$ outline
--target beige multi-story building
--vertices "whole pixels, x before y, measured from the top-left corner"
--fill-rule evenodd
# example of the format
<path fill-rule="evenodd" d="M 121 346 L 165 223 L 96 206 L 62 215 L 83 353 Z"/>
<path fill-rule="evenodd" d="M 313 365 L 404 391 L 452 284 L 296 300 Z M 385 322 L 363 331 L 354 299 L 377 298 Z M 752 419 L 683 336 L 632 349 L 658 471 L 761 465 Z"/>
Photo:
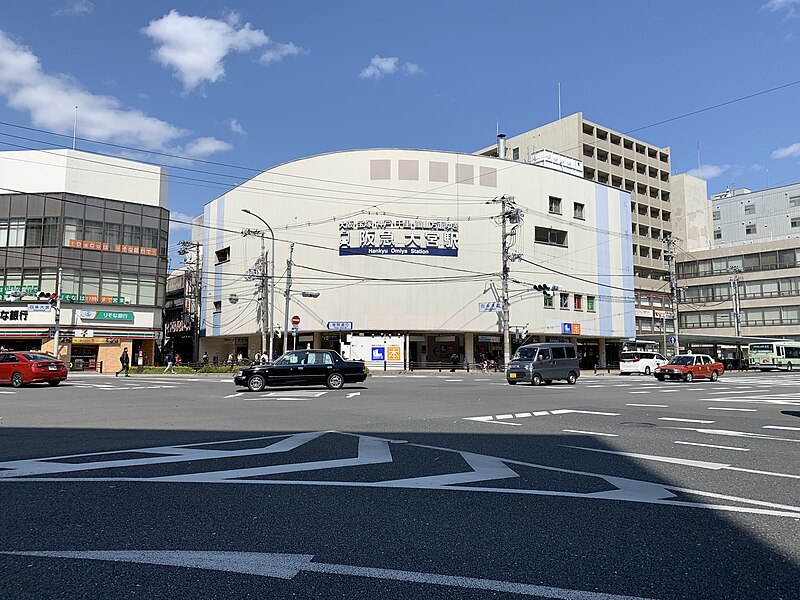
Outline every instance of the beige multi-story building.
<path fill-rule="evenodd" d="M 671 176 L 670 147 L 658 147 L 585 119 L 580 112 L 506 139 L 503 144 L 493 145 L 480 150 L 475 154 L 497 157 L 499 147 L 505 146 L 507 159 L 537 164 L 544 149 L 581 161 L 578 166 L 584 178 L 629 192 L 631 199 L 631 218 L 637 334 L 674 331 L 665 240 L 672 237 L 679 248 L 687 251 L 711 248 L 711 207 L 706 196 L 705 182 L 689 175 Z"/>

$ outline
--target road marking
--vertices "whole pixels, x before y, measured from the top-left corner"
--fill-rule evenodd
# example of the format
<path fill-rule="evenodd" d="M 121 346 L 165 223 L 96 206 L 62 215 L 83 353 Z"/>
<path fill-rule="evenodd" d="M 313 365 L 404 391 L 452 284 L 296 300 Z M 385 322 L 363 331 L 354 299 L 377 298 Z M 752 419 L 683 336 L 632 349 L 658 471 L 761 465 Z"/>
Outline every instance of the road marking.
<path fill-rule="evenodd" d="M 448 493 L 454 492 L 531 495 L 600 501 L 615 501 L 783 517 L 800 519 L 800 507 L 674 486 L 662 482 L 633 479 L 467 452 L 451 448 L 419 444 L 408 444 L 417 448 L 460 456 L 470 467 L 470 471 L 459 470 L 448 474 L 376 481 L 347 480 L 347 474 L 338 479 L 306 477 L 294 480 L 289 478 L 269 479 L 268 475 L 371 465 L 395 460 L 388 448 L 393 439 L 330 431 L 317 431 L 289 435 L 285 434 L 208 442 L 197 442 L 176 446 L 164 446 L 45 458 L 19 460 L 0 463 L 0 482 L 22 483 L 28 481 L 38 486 L 43 482 L 64 483 L 109 482 L 144 483 L 195 483 L 225 485 L 257 485 L 325 487 L 422 489 Z M 358 457 L 349 459 L 320 460 L 313 462 L 291 462 L 294 457 L 290 454 L 284 459 L 289 461 L 246 469 L 215 471 L 229 463 L 214 464 L 215 459 L 228 459 L 246 456 L 254 463 L 262 454 L 288 453 L 323 435 L 334 435 L 358 439 Z M 572 477 L 577 475 L 602 480 L 611 486 L 602 492 L 567 489 L 535 489 L 527 487 L 506 487 L 499 485 L 460 485 L 519 477 L 514 467 L 523 467 Z M 167 463 L 186 463 L 201 464 L 209 471 L 185 473 L 176 476 L 98 476 L 85 474 L 58 476 L 75 472 Z M 144 458 L 118 459 L 120 452 L 153 455 Z M 62 462 L 64 458 L 98 458 L 94 461 Z M 249 443 L 247 448 L 230 449 L 229 444 Z M 253 447 L 249 442 L 262 441 L 264 445 Z M 615 435 L 580 431 L 589 435 Z M 519 425 L 505 421 L 495 421 L 500 424 Z M 714 500 L 705 504 L 700 498 Z"/>
<path fill-rule="evenodd" d="M 675 393 L 679 391 L 680 390 L 668 389 L 662 389 L 661 388 L 660 393 Z"/>
<path fill-rule="evenodd" d="M 601 388 L 605 387 L 604 385 L 596 384 L 590 384 L 585 386 L 585 387 L 590 388 Z"/>
<path fill-rule="evenodd" d="M 768 426 L 763 426 L 763 428 L 770 429 L 787 430 L 796 431 L 800 431 L 800 427 L 777 426 L 772 425 L 766 425 Z"/>
<path fill-rule="evenodd" d="M 243 395 L 245 393 L 243 392 L 237 392 L 239 393 L 230 394 L 224 397 L 225 399 L 230 398 L 238 397 Z"/>
<path fill-rule="evenodd" d="M 649 394 L 652 392 L 648 391 L 632 391 L 627 393 L 631 394 Z"/>
<path fill-rule="evenodd" d="M 525 412 L 523 413 L 518 413 L 513 416 L 516 418 L 522 418 L 531 417 L 532 415 L 533 414 L 529 412 Z"/>
<path fill-rule="evenodd" d="M 730 430 L 709 429 L 701 428 L 677 427 L 668 427 L 671 429 L 693 431 L 700 433 L 712 435 L 718 435 L 732 437 L 736 437 L 755 438 L 759 439 L 800 443 L 800 439 L 785 438 L 757 433 L 742 432 Z M 3 475 L 0 472 L 0 477 Z"/>
<path fill-rule="evenodd" d="M 609 454 L 654 461 L 672 463 L 687 466 L 715 470 L 729 470 L 764 475 L 787 478 L 800 479 L 800 475 L 763 471 L 734 467 L 729 464 L 676 458 L 608 450 L 584 447 L 563 445 L 564 447 L 593 452 Z"/>
<path fill-rule="evenodd" d="M 445 379 L 446 382 L 461 382 L 464 380 L 462 379 Z"/>
<path fill-rule="evenodd" d="M 465 420 L 470 420 L 482 422 L 491 422 L 495 420 L 505 420 L 515 418 L 520 418 L 535 417 L 551 415 L 557 416 L 567 414 L 584 414 L 604 416 L 620 416 L 620 413 L 603 412 L 595 411 L 588 411 L 568 409 L 557 409 L 549 411 L 538 411 L 514 414 L 502 414 L 494 416 L 466 417 Z"/>
<path fill-rule="evenodd" d="M 322 396 L 328 393 L 327 391 L 321 391 L 317 392 L 311 391 L 285 391 L 281 392 L 270 392 L 261 396 L 264 397 L 273 397 L 280 396 L 281 398 L 290 397 L 310 397 L 317 398 Z"/>
<path fill-rule="evenodd" d="M 499 420 L 506 419 L 510 419 L 514 418 L 514 415 L 512 414 L 501 414 L 503 415 L 498 415 L 494 418 Z"/>
<path fill-rule="evenodd" d="M 630 404 L 626 404 L 626 406 L 647 407 L 657 407 L 664 408 L 668 407 L 668 405 L 658 404 L 642 404 L 628 403 Z"/>
<path fill-rule="evenodd" d="M 680 418 L 660 417 L 659 420 L 682 422 L 692 423 L 709 424 L 716 422 L 711 420 L 706 420 L 688 419 Z"/>
<path fill-rule="evenodd" d="M 690 442 L 684 441 L 675 441 L 674 444 L 688 445 L 701 447 L 721 449 L 729 450 L 742 451 L 749 451 L 749 448 L 732 447 L 716 445 L 699 443 Z"/>
<path fill-rule="evenodd" d="M 5 551 L 0 553 L 7 555 L 133 563 L 219 571 L 290 580 L 301 572 L 309 572 L 405 582 L 455 588 L 485 590 L 560 600 L 649 600 L 644 598 L 515 582 L 421 572 L 317 562 L 313 562 L 313 555 L 217 551 L 177 551 L 173 550 L 115 551 Z"/>
<path fill-rule="evenodd" d="M 17 392 L 11 391 L 0 391 L 0 394 L 14 394 Z M 76 387 L 78 387 L 77 385 Z"/>
<path fill-rule="evenodd" d="M 593 435 L 609 437 L 619 437 L 618 434 L 614 434 L 594 432 L 580 430 L 564 429 L 563 428 L 563 432 L 583 434 L 589 435 Z"/>
<path fill-rule="evenodd" d="M 708 407 L 708 410 L 723 410 L 730 411 L 751 412 L 757 412 L 757 409 L 738 408 L 724 407 Z"/>

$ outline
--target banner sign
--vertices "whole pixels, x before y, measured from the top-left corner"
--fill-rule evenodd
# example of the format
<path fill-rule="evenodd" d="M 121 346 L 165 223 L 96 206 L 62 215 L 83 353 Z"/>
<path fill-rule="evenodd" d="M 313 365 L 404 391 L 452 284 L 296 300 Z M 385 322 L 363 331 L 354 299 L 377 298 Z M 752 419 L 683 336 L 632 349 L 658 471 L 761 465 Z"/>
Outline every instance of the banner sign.
<path fill-rule="evenodd" d="M 50 312 L 52 306 L 48 303 L 43 304 L 28 304 L 27 306 L 28 312 Z"/>
<path fill-rule="evenodd" d="M 349 331 L 353 329 L 353 322 L 327 322 L 326 327 L 328 330 L 343 331 Z"/>
<path fill-rule="evenodd" d="M 502 302 L 496 301 L 498 302 L 483 302 L 478 304 L 479 312 L 497 312 L 502 311 L 503 306 Z"/>
<path fill-rule="evenodd" d="M 125 321 L 134 322 L 134 312 L 100 311 L 85 311 L 83 310 L 78 312 L 81 320 L 93 320 L 116 321 Z"/>
<path fill-rule="evenodd" d="M 156 248 L 133 246 L 134 245 L 113 244 L 109 244 L 105 242 L 86 240 L 81 240 L 69 239 L 69 247 L 83 249 L 103 251 L 113 251 L 119 253 L 136 254 L 150 256 L 158 256 L 158 252 Z"/>
<path fill-rule="evenodd" d="M 130 300 L 124 297 L 104 296 L 106 295 L 100 296 L 92 294 L 61 294 L 61 299 L 63 302 L 105 304 L 131 304 Z"/>
<path fill-rule="evenodd" d="M 28 310 L 18 310 L 14 309 L 12 310 L 0 310 L 0 320 L 5 321 L 28 321 Z"/>
<path fill-rule="evenodd" d="M 358 255 L 413 255 L 458 256 L 458 224 L 446 221 L 416 220 L 408 219 L 355 220 L 339 222 L 340 241 L 339 256 Z"/>

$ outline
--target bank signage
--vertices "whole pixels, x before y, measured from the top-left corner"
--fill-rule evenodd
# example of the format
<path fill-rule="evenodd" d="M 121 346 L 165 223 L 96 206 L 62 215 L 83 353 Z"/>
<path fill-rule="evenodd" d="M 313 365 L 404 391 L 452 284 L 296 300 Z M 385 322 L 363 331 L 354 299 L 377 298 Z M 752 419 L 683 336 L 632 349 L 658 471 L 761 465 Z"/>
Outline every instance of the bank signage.
<path fill-rule="evenodd" d="M 400 219 L 367 219 L 343 221 L 339 223 L 339 256 L 360 255 L 403 255 L 458 256 L 458 224 L 447 221 Z"/>
<path fill-rule="evenodd" d="M 78 312 L 80 317 L 83 321 L 89 320 L 94 321 L 121 321 L 134 322 L 134 313 L 125 311 L 100 311 L 82 310 Z"/>
<path fill-rule="evenodd" d="M 0 310 L 0 321 L 28 321 L 28 314 L 29 314 L 27 310 L 21 310 L 14 309 L 10 310 Z"/>

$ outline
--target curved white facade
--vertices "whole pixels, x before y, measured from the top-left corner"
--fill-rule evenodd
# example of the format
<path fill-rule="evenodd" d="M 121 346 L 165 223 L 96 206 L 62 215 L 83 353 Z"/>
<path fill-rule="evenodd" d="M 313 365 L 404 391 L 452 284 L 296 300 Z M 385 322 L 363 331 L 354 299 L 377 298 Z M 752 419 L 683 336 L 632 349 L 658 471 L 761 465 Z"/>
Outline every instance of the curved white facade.
<path fill-rule="evenodd" d="M 275 327 L 283 329 L 285 274 L 290 243 L 294 243 L 291 291 L 320 291 L 318 299 L 291 296 L 290 315 L 300 316 L 299 340 L 325 345 L 333 339 L 331 328 L 352 326 L 353 335 L 404 336 L 403 355 L 413 361 L 438 359 L 451 350 L 472 362 L 502 335 L 500 313 L 479 311 L 480 304 L 499 301 L 502 250 L 499 204 L 490 201 L 503 195 L 512 196 L 523 217 L 510 252 L 521 254 L 524 260 L 511 262 L 511 327 L 542 337 L 605 341 L 634 337 L 630 196 L 626 192 L 543 167 L 489 157 L 438 151 L 371 149 L 324 154 L 280 165 L 264 172 L 207 204 L 194 239 L 204 245 L 202 314 L 205 330 L 203 348 L 224 355 L 243 350 L 250 356 L 260 349 L 259 317 L 255 283 L 244 278 L 261 254 L 261 239 L 239 233 L 246 228 L 264 228 L 246 209 L 268 221 L 275 235 Z M 546 307 L 542 293 L 530 291 L 532 285 L 544 283 L 560 285 L 552 307 Z M 231 293 L 241 298 L 237 305 L 227 302 Z M 266 250 L 271 251 L 271 240 L 267 233 Z M 564 308 L 560 294 L 567 294 Z"/>

